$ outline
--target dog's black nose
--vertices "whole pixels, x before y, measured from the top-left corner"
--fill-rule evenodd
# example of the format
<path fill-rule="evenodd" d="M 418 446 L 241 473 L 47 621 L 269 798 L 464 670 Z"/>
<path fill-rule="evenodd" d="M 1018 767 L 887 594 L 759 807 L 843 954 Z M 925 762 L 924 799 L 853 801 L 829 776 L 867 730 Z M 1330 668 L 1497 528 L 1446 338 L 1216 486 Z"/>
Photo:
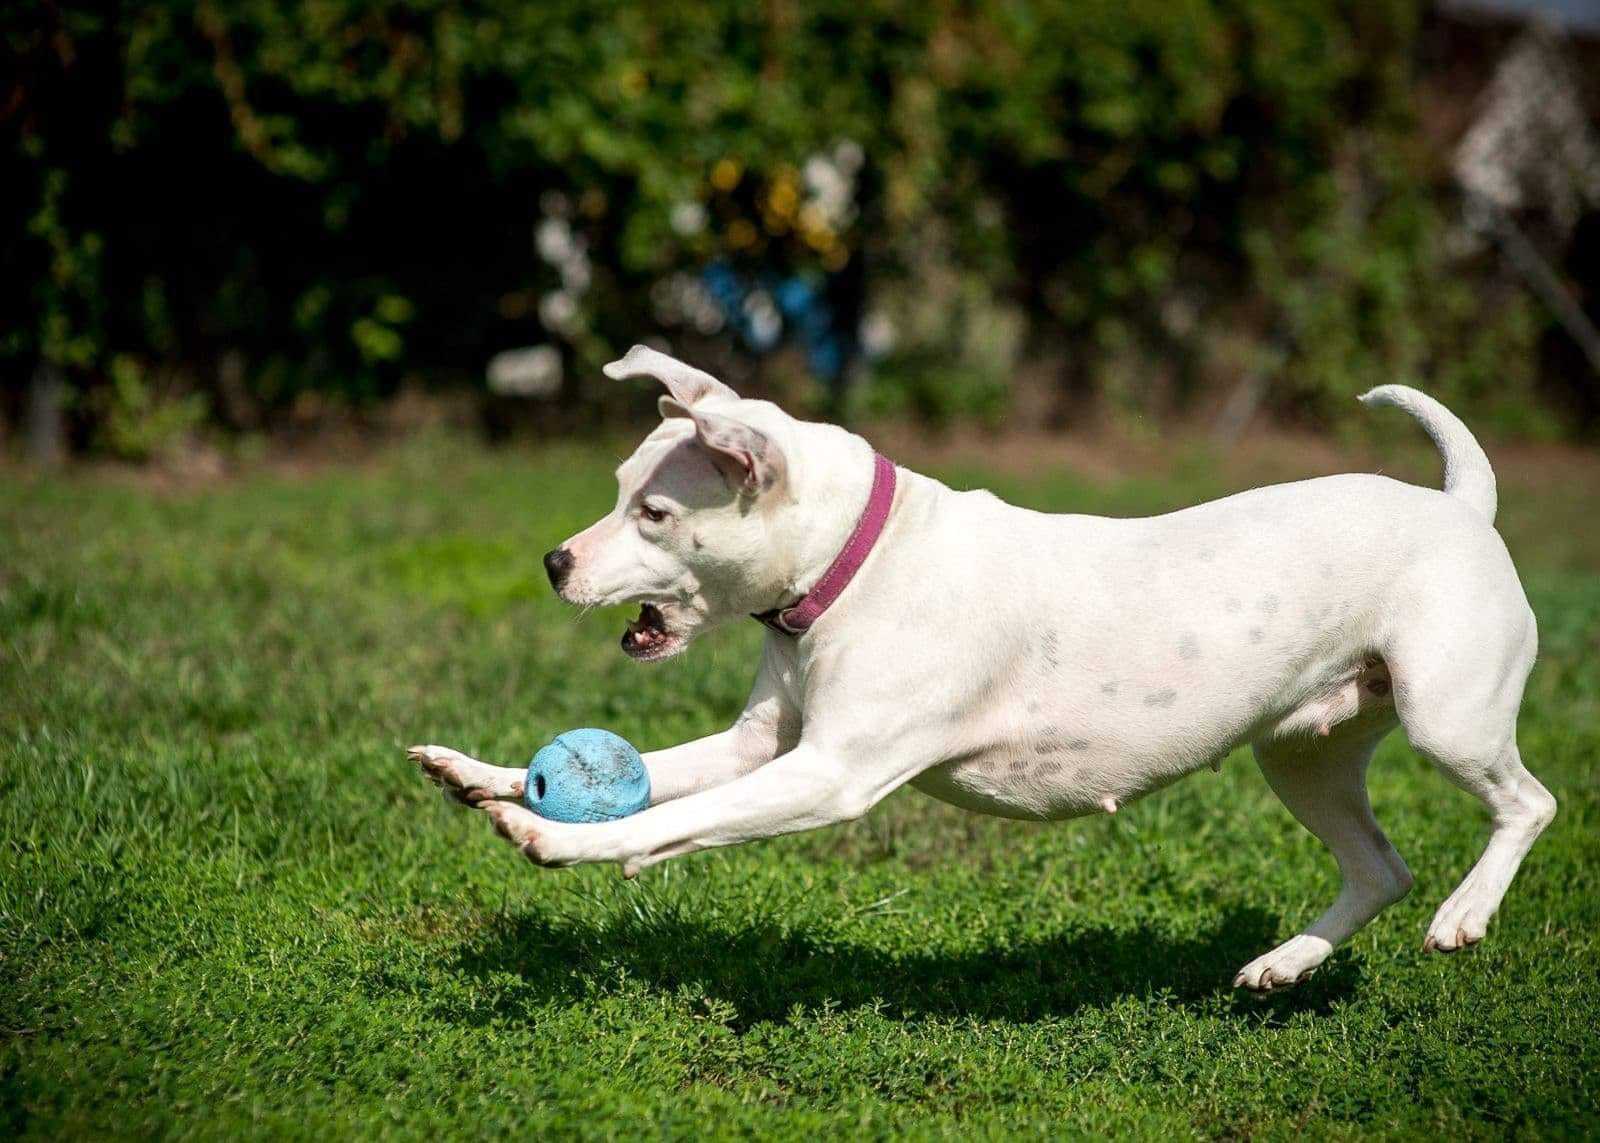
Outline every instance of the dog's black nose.
<path fill-rule="evenodd" d="M 552 585 L 558 592 L 568 577 L 574 564 L 574 557 L 566 548 L 557 548 L 547 553 L 544 557 L 543 562 Z"/>

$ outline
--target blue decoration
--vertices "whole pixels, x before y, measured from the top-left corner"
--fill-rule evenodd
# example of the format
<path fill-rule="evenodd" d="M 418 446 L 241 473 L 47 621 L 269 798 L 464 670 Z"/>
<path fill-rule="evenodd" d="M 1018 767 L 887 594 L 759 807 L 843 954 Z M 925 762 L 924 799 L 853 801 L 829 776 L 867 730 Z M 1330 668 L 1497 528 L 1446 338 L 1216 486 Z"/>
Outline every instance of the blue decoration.
<path fill-rule="evenodd" d="M 795 274 L 780 278 L 767 274 L 753 280 L 737 272 L 729 263 L 718 259 L 701 268 L 701 283 L 720 308 L 726 322 L 751 351 L 762 355 L 777 347 L 786 332 L 803 347 L 810 372 L 831 385 L 839 382 L 846 367 L 846 345 L 837 326 L 839 322 L 822 282 L 809 275 Z M 746 303 L 759 290 L 768 292 L 782 321 L 780 328 L 765 334 L 753 324 Z"/>
<path fill-rule="evenodd" d="M 639 752 L 624 738 L 602 729 L 586 728 L 564 732 L 535 754 L 529 766 L 523 800 L 533 812 L 550 820 L 572 823 L 591 823 L 611 821 L 635 814 L 649 805 L 650 781 Z"/>

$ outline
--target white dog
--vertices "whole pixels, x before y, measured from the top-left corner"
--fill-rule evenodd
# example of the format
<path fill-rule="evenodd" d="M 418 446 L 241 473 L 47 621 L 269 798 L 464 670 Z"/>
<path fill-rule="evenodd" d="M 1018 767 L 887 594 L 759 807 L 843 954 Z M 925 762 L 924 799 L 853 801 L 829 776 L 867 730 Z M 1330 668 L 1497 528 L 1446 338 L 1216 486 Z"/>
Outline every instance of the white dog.
<path fill-rule="evenodd" d="M 646 755 L 653 805 L 610 824 L 555 824 L 517 805 L 526 772 L 484 764 L 442 747 L 414 747 L 412 756 L 430 777 L 491 816 L 497 829 L 539 865 L 618 861 L 626 875 L 677 855 L 856 819 L 904 783 L 968 809 L 1014 818 L 1061 819 L 1104 810 L 1162 787 L 1249 742 L 1270 785 L 1294 815 L 1333 851 L 1344 881 L 1336 901 L 1307 929 L 1243 967 L 1234 983 L 1261 991 L 1302 981 L 1344 940 L 1411 888 L 1412 876 L 1370 811 L 1364 773 L 1377 742 L 1400 724 L 1413 747 L 1488 806 L 1494 829 L 1481 859 L 1435 914 L 1423 947 L 1452 952 L 1480 940 L 1528 849 L 1555 814 L 1555 799 L 1523 766 L 1514 737 L 1520 698 L 1536 652 L 1535 620 L 1494 521 L 1496 486 L 1487 458 L 1463 424 L 1438 402 L 1406 386 L 1380 386 L 1362 400 L 1401 407 L 1419 420 L 1444 455 L 1444 492 L 1359 473 L 1261 488 L 1155 518 L 1119 519 L 1035 513 L 889 465 L 863 439 L 835 426 L 801 422 L 657 351 L 637 346 L 605 373 L 660 380 L 662 423 L 619 469 L 616 508 L 545 558 L 560 597 L 580 605 L 642 604 L 621 645 L 636 660 L 667 659 L 710 624 L 754 613 L 771 627 L 748 704 L 730 730 Z"/>

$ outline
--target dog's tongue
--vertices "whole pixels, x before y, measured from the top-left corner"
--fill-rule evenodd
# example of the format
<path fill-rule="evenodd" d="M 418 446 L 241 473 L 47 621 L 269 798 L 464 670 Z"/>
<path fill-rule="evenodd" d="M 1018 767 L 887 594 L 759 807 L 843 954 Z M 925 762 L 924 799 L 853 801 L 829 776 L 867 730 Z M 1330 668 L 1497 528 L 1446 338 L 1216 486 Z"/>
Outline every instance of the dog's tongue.
<path fill-rule="evenodd" d="M 643 604 L 638 617 L 628 623 L 625 641 L 631 648 L 642 649 L 648 648 L 666 637 L 666 633 L 661 624 L 661 614 L 652 604 Z"/>

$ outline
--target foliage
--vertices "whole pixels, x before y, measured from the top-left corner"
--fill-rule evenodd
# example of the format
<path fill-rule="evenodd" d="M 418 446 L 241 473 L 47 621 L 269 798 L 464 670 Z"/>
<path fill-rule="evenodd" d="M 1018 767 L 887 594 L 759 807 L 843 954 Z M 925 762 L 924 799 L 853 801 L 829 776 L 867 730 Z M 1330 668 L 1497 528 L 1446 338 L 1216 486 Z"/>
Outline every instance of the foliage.
<path fill-rule="evenodd" d="M 1484 311 L 1479 282 L 1439 253 L 1447 219 L 1425 174 L 1387 170 L 1382 196 L 1412 202 L 1396 232 L 1384 213 L 1349 213 L 1346 200 L 1367 193 L 1340 165 L 1352 147 L 1404 145 L 1412 129 L 1403 111 L 1419 6 L 1407 0 L 1357 6 L 1334 0 L 1065 0 L 1031 4 L 623 4 L 494 0 L 180 0 L 176 3 L 11 5 L 0 29 L 21 78 L 0 126 L 10 137 L 0 175 L 10 187 L 0 238 L 8 274 L 0 309 L 21 319 L 0 335 L 0 367 L 22 374 L 39 356 L 66 367 L 82 388 L 114 384 L 111 362 L 122 359 L 215 393 L 222 360 L 241 355 L 249 388 L 209 402 L 216 416 L 242 423 L 290 406 L 301 389 L 337 389 L 356 401 L 385 396 L 407 375 L 472 384 L 494 350 L 542 340 L 559 343 L 576 378 L 657 324 L 651 289 L 714 258 L 760 273 L 817 275 L 852 321 L 871 307 L 890 314 L 982 293 L 1027 319 L 1017 352 L 1065 342 L 1087 377 L 1102 363 L 1193 356 L 1193 329 L 1257 321 L 1262 305 L 1298 330 L 1290 405 L 1325 417 L 1351 379 L 1398 368 L 1464 394 L 1523 393 L 1533 317 L 1517 304 Z M 820 210 L 811 163 L 845 145 L 865 156 L 844 210 Z M 552 221 L 572 235 L 561 258 L 540 253 L 535 236 Z M 1428 299 L 1453 283 L 1452 321 L 1440 327 Z M 946 351 L 947 337 L 900 342 L 912 356 Z M 1381 318 L 1387 350 L 1374 352 L 1366 330 Z M 1331 226 L 1359 255 L 1326 249 Z M 1192 376 L 1170 395 L 1178 404 L 1194 397 Z M 569 404 L 595 400 L 569 382 Z"/>
<path fill-rule="evenodd" d="M 102 403 L 99 420 L 104 451 L 111 456 L 127 460 L 144 461 L 156 458 L 180 446 L 205 421 L 206 399 L 198 393 L 166 393 L 144 373 L 137 359 L 119 354 L 110 364 L 110 384 L 94 394 Z"/>
<path fill-rule="evenodd" d="M 1455 408 L 1473 411 L 1473 419 L 1526 435 L 1548 435 L 1555 430 L 1550 411 L 1529 400 L 1536 378 L 1538 321 L 1524 292 L 1491 287 L 1460 272 L 1460 256 L 1451 256 L 1448 225 L 1439 205 L 1414 183 L 1395 174 L 1398 157 L 1382 152 L 1352 159 L 1362 171 L 1362 195 L 1343 194 L 1331 178 L 1321 184 L 1321 225 L 1305 227 L 1289 249 L 1258 230 L 1245 241 L 1263 291 L 1275 304 L 1290 358 L 1280 383 L 1278 402 L 1312 420 L 1325 421 L 1356 407 L 1353 399 L 1379 380 L 1422 387 Z"/>
<path fill-rule="evenodd" d="M 410 741 L 435 740 L 515 763 L 563 728 L 603 724 L 653 748 L 726 726 L 747 688 L 760 629 L 752 622 L 707 637 L 680 661 L 644 669 L 615 650 L 620 608 L 576 620 L 544 587 L 537 554 L 610 505 L 612 452 L 558 448 L 534 458 L 449 439 L 360 467 L 172 493 L 79 476 L 0 490 L 0 907 L 0 1133 L 9 1138 L 306 1136 L 997 1136 L 1584 1135 L 1592 1131 L 1600 1067 L 1600 798 L 1592 764 L 1600 745 L 1600 551 L 1577 483 L 1503 484 L 1501 516 L 1540 617 L 1541 656 L 1519 730 L 1525 757 L 1562 802 L 1479 949 L 1447 959 L 1418 951 L 1430 913 L 1476 858 L 1486 834 L 1481 808 L 1392 739 L 1373 767 L 1374 805 L 1419 883 L 1299 991 L 1258 1003 L 1230 993 L 1232 972 L 1330 902 L 1338 884 L 1332 860 L 1282 809 L 1244 755 L 1103 818 L 1040 827 L 963 814 L 907 790 L 856 824 L 677 860 L 623 883 L 609 867 L 552 873 L 529 868 L 474 815 L 444 802 L 403 760 Z M 1044 510 L 1149 512 L 1222 490 L 1208 464 L 1193 476 L 1091 486 L 1056 471 L 1002 481 L 1005 493 Z"/>

